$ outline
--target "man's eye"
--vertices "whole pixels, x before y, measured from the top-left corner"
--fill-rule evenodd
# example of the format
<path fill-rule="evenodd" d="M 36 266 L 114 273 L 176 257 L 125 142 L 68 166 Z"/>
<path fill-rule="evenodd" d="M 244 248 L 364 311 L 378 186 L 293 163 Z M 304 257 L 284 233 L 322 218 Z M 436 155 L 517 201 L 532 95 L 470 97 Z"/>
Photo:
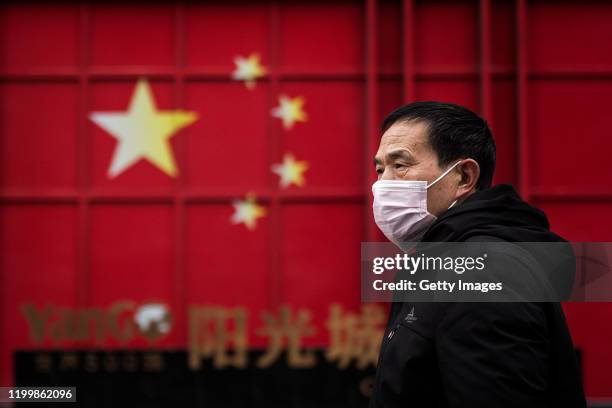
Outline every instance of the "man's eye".
<path fill-rule="evenodd" d="M 381 174 L 383 173 L 383 169 L 381 168 L 377 168 L 376 171 L 377 174 Z"/>
<path fill-rule="evenodd" d="M 398 163 L 397 162 L 394 166 L 395 169 L 398 169 L 406 167 L 405 165 Z"/>

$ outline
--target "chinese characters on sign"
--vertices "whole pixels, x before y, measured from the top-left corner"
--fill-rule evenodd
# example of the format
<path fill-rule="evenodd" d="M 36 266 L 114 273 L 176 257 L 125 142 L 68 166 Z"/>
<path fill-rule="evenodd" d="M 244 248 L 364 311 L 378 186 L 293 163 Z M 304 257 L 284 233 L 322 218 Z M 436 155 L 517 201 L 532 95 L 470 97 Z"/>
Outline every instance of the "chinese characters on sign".
<path fill-rule="evenodd" d="M 363 304 L 359 312 L 348 311 L 339 304 L 331 304 L 324 328 L 318 328 L 313 325 L 311 311 L 305 308 L 293 308 L 284 304 L 275 312 L 263 311 L 260 316 L 260 324 L 255 327 L 255 334 L 266 339 L 266 349 L 253 361 L 249 362 L 249 317 L 246 308 L 199 305 L 190 307 L 188 314 L 189 329 L 188 338 L 188 365 L 191 370 L 200 370 L 203 359 L 211 359 L 213 368 L 220 369 L 231 367 L 243 369 L 252 363 L 256 368 L 265 369 L 284 357 L 287 365 L 292 368 L 310 368 L 317 364 L 317 354 L 303 346 L 303 339 L 313 335 L 322 329 L 328 329 L 328 345 L 323 356 L 329 362 L 335 362 L 340 369 L 344 369 L 354 362 L 356 368 L 361 369 L 376 365 L 385 319 L 384 308 L 375 304 Z M 107 308 L 67 309 L 48 305 L 40 309 L 30 304 L 23 305 L 22 310 L 28 324 L 32 344 L 41 345 L 46 338 L 54 344 L 92 340 L 102 347 L 107 338 L 126 343 L 141 335 L 152 344 L 170 332 L 172 325 L 172 318 L 169 307 L 160 303 L 149 303 L 138 306 L 133 301 L 117 301 Z M 53 361 L 46 352 L 38 353 L 35 362 L 38 372 L 48 372 L 53 369 L 70 370 L 79 367 L 91 372 L 102 370 L 107 372 L 140 370 L 149 372 L 162 370 L 164 366 L 163 355 L 153 351 L 147 351 L 141 355 L 130 353 L 87 353 L 83 355 L 68 351 Z"/>

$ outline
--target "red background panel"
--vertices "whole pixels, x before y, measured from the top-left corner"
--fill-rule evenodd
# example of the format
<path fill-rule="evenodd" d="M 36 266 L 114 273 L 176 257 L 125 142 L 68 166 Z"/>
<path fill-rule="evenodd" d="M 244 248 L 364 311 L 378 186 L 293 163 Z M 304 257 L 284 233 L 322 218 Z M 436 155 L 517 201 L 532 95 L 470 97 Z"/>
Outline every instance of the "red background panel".
<path fill-rule="evenodd" d="M 414 28 L 415 36 L 415 63 L 422 68 L 430 70 L 463 71 L 469 66 L 473 66 L 477 63 L 478 55 L 478 44 L 477 3 L 469 1 L 463 2 L 438 2 L 416 1 L 415 6 Z"/>
<path fill-rule="evenodd" d="M 363 143 L 359 136 L 364 128 L 363 115 L 363 89 L 358 83 L 346 82 L 329 83 L 321 82 L 293 82 L 284 82 L 279 92 L 292 98 L 300 96 L 304 97 L 306 102 L 304 108 L 308 116 L 307 123 L 297 122 L 292 129 L 282 131 L 282 122 L 276 119 L 274 125 L 282 135 L 282 153 L 286 152 L 293 153 L 298 160 L 308 160 L 309 168 L 306 173 L 306 188 L 315 187 L 360 188 L 363 179 L 364 169 L 360 160 L 363 158 Z"/>
<path fill-rule="evenodd" d="M 173 308 L 174 292 L 173 260 L 174 250 L 172 241 L 173 221 L 173 208 L 169 205 L 140 205 L 136 204 L 124 205 L 98 205 L 93 206 L 91 213 L 91 270 L 87 288 L 91 306 L 106 308 L 116 301 L 130 300 L 137 304 L 162 302 Z M 176 344 L 172 337 L 179 334 L 172 330 L 172 336 L 165 338 L 161 345 L 172 343 Z M 149 345 L 142 339 L 137 339 L 129 344 L 139 346 Z M 113 340 L 104 342 L 105 346 L 126 346 Z M 177 315 L 175 319 L 183 316 Z"/>
<path fill-rule="evenodd" d="M 0 267 L 3 273 L 0 289 L 2 293 L 0 300 L 3 314 L 0 329 L 3 333 L 1 342 L 0 357 L 3 367 L 0 373 L 0 381 L 4 384 L 10 384 L 12 372 L 8 369 L 12 361 L 12 350 L 51 346 L 48 331 L 46 335 L 47 340 L 41 344 L 33 344 L 28 326 L 21 309 L 24 304 L 33 304 L 39 311 L 50 304 L 62 307 L 75 307 L 77 290 L 76 245 L 77 217 L 75 209 L 69 205 L 25 204 L 9 204 L 0 207 Z"/>
<path fill-rule="evenodd" d="M 70 83 L 1 83 L 0 88 L 0 132 L 4 135 L 13 135 L 13 137 L 1 137 L 0 142 L 0 176 L 3 188 L 71 188 L 75 186 L 77 123 L 77 106 L 78 100 L 77 87 Z"/>
<path fill-rule="evenodd" d="M 238 55 L 245 57 L 256 51 L 260 56 L 263 64 L 267 65 L 269 61 L 269 18 L 269 10 L 266 4 L 262 3 L 242 1 L 232 1 L 224 4 L 214 3 L 210 4 L 202 3 L 191 6 L 186 16 L 185 39 L 188 66 L 193 67 L 203 66 L 217 69 L 221 72 L 231 72 L 234 68 L 234 58 Z"/>
<path fill-rule="evenodd" d="M 96 67 L 119 66 L 170 66 L 174 64 L 174 19 L 175 13 L 173 5 L 160 3 L 148 3 L 146 7 L 139 3 L 108 3 L 94 3 L 91 8 L 91 46 L 89 63 Z"/>
<path fill-rule="evenodd" d="M 494 46 L 491 47 L 491 63 L 499 68 L 506 69 L 513 69 L 516 62 L 516 37 L 515 4 L 511 1 L 496 1 L 491 10 L 490 19 L 491 41 Z"/>
<path fill-rule="evenodd" d="M 612 55 L 609 51 L 609 47 L 612 40 L 612 26 L 610 22 L 609 9 L 610 5 L 605 2 L 560 2 L 552 8 L 550 2 L 540 1 L 535 1 L 530 6 L 529 16 L 527 29 L 530 40 L 528 45 L 530 66 L 535 70 L 549 69 L 553 70 L 577 68 L 610 69 L 612 65 Z"/>
<path fill-rule="evenodd" d="M 518 151 L 515 137 L 517 130 L 516 117 L 517 113 L 516 106 L 516 83 L 511 79 L 501 78 L 493 80 L 492 85 L 492 98 L 491 115 L 487 120 L 494 136 L 497 151 L 501 153 L 496 156 L 496 167 L 494 183 L 506 183 L 515 184 L 517 180 L 516 173 Z"/>
<path fill-rule="evenodd" d="M 201 113 L 198 121 L 183 130 L 185 139 L 185 159 L 188 184 L 192 187 L 219 187 L 230 186 L 249 189 L 258 188 L 266 185 L 270 173 L 268 165 L 269 160 L 266 154 L 269 142 L 267 135 L 270 121 L 270 111 L 268 106 L 269 90 L 266 84 L 258 84 L 254 90 L 247 90 L 243 83 L 198 82 L 189 84 L 186 93 L 186 104 L 189 110 Z"/>
<path fill-rule="evenodd" d="M 377 101 L 378 108 L 377 117 L 377 124 L 383 120 L 387 114 L 402 104 L 402 92 L 401 81 L 397 80 L 391 80 L 388 79 L 384 80 L 380 80 L 378 88 Z M 371 169 L 374 170 L 373 160 Z"/>
<path fill-rule="evenodd" d="M 291 304 L 311 310 L 313 314 L 313 324 L 320 330 L 313 336 L 305 339 L 305 344 L 315 346 L 324 346 L 329 338 L 324 330 L 330 304 L 339 303 L 354 311 L 358 310 L 360 302 L 360 246 L 355 245 L 355 238 L 363 233 L 364 223 L 355 221 L 363 218 L 363 206 L 358 204 L 328 204 L 316 206 L 308 205 L 288 205 L 283 209 L 282 220 L 283 258 L 281 286 L 281 298 L 283 303 Z"/>
<path fill-rule="evenodd" d="M 231 207 L 225 204 L 193 205 L 188 206 L 186 221 L 186 237 L 188 244 L 185 255 L 186 265 L 185 291 L 187 304 L 246 308 L 249 314 L 249 344 L 258 347 L 265 347 L 265 340 L 255 334 L 255 329 L 260 321 L 261 312 L 275 309 L 276 305 L 271 300 L 271 283 L 274 277 L 270 275 L 270 251 L 274 249 L 267 244 L 267 237 L 269 233 L 269 221 L 266 217 L 258 219 L 256 229 L 250 231 L 243 225 L 232 224 L 228 229 L 228 224 L 233 212 Z"/>
<path fill-rule="evenodd" d="M 380 73 L 394 73 L 399 74 L 401 70 L 402 50 L 402 9 L 399 2 L 384 1 L 380 4 L 377 17 L 377 24 L 379 28 L 377 39 L 378 61 L 377 66 Z M 397 89 L 401 89 L 400 85 Z"/>
<path fill-rule="evenodd" d="M 323 71 L 356 70 L 362 66 L 364 58 L 362 42 L 354 40 L 363 38 L 363 9 L 359 3 L 346 1 L 331 2 L 323 1 L 311 1 L 309 2 L 283 3 L 280 7 L 279 48 L 281 68 L 286 71 L 306 71 L 311 70 L 317 72 Z"/>
<path fill-rule="evenodd" d="M 79 18 L 78 10 L 75 6 L 56 4 L 40 4 L 13 4 L 5 5 L 0 19 L 0 65 L 2 69 L 10 71 L 33 70 L 45 68 L 71 68 L 76 66 L 77 61 Z M 49 46 L 50 39 L 61 46 Z"/>
<path fill-rule="evenodd" d="M 471 80 L 465 79 L 461 80 L 449 79 L 429 79 L 418 81 L 415 85 L 416 98 L 419 100 L 442 100 L 444 102 L 449 102 L 459 104 L 476 111 L 478 110 L 478 84 L 476 80 Z M 444 95 L 443 99 L 440 95 Z"/>
<path fill-rule="evenodd" d="M 604 102 L 612 93 L 612 82 L 605 80 L 566 80 L 562 82 L 551 80 L 534 80 L 530 87 L 530 100 L 532 107 L 529 132 L 532 136 L 531 160 L 533 164 L 532 181 L 534 188 L 575 192 L 610 192 L 610 176 L 612 172 L 605 164 L 610 158 L 609 149 L 604 148 L 610 141 L 610 133 L 606 130 L 609 114 L 609 107 Z"/>
<path fill-rule="evenodd" d="M 579 242 L 612 242 L 612 219 L 606 215 L 610 209 L 610 203 L 603 201 L 598 201 L 595 195 L 595 199 L 587 200 L 569 200 L 566 202 L 544 201 L 536 200 L 534 204 L 545 211 L 554 230 L 561 235 L 571 240 Z"/>
<path fill-rule="evenodd" d="M 166 205 L 97 205 L 93 207 L 91 215 L 91 231 L 92 237 L 91 260 L 92 264 L 90 285 L 91 295 L 91 303 L 95 305 L 106 305 L 115 299 L 132 298 L 148 297 L 168 299 L 172 292 L 172 263 L 173 255 L 171 242 L 173 207 Z"/>

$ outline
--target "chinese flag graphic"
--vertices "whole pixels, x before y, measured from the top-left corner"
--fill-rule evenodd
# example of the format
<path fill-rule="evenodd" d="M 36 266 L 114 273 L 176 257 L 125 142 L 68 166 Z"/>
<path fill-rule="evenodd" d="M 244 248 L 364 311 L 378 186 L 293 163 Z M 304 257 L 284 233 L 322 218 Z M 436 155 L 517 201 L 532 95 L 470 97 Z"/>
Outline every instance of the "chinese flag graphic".
<path fill-rule="evenodd" d="M 602 119 L 607 112 L 602 101 L 612 90 L 605 73 L 612 70 L 609 48 L 611 29 L 596 16 L 611 12 L 609 5 L 528 4 L 530 38 L 520 51 L 532 59 L 526 69 L 518 60 L 517 4 L 481 1 L 492 9 L 484 27 L 478 2 L 335 1 L 145 2 L 8 2 L 0 8 L 0 387 L 76 387 L 78 404 L 89 407 L 131 406 L 368 406 L 389 305 L 360 302 L 360 242 L 386 241 L 373 221 L 371 184 L 376 178 L 372 161 L 380 139 L 379 123 L 393 109 L 412 100 L 440 100 L 461 104 L 490 118 L 499 150 L 496 183 L 523 183 L 529 200 L 549 211 L 552 225 L 570 239 L 607 240 L 612 226 L 608 216 L 610 175 L 594 164 L 607 162 L 612 140 Z M 608 324 L 601 334 L 583 322 L 591 316 L 609 320 L 610 306 L 568 305 L 567 318 L 583 357 L 587 392 L 594 397 L 612 396 L 608 372 L 612 356 L 607 350 L 612 331 Z M 598 84 L 577 77 L 564 83 L 540 80 L 559 67 L 575 67 L 567 55 L 599 70 Z M 577 13 L 600 30 L 594 40 L 584 34 L 588 25 L 569 17 Z M 545 32 L 568 43 L 554 48 Z M 562 115 L 568 122 L 562 127 L 551 116 Z M 573 38 L 558 28 L 560 23 L 579 37 Z"/>

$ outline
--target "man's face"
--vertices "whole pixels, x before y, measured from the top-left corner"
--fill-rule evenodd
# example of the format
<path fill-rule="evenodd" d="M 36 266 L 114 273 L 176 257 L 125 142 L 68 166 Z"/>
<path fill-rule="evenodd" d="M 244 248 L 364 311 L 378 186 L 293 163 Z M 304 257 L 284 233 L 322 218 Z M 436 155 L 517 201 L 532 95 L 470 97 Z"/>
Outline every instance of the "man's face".
<path fill-rule="evenodd" d="M 374 161 L 379 180 L 414 180 L 432 182 L 444 172 L 447 168 L 439 168 L 437 155 L 429 143 L 427 135 L 427 125 L 423 122 L 396 122 L 382 136 Z M 427 201 L 428 211 L 437 216 L 444 212 L 454 201 L 461 178 L 459 173 L 455 168 L 427 191 Z"/>

